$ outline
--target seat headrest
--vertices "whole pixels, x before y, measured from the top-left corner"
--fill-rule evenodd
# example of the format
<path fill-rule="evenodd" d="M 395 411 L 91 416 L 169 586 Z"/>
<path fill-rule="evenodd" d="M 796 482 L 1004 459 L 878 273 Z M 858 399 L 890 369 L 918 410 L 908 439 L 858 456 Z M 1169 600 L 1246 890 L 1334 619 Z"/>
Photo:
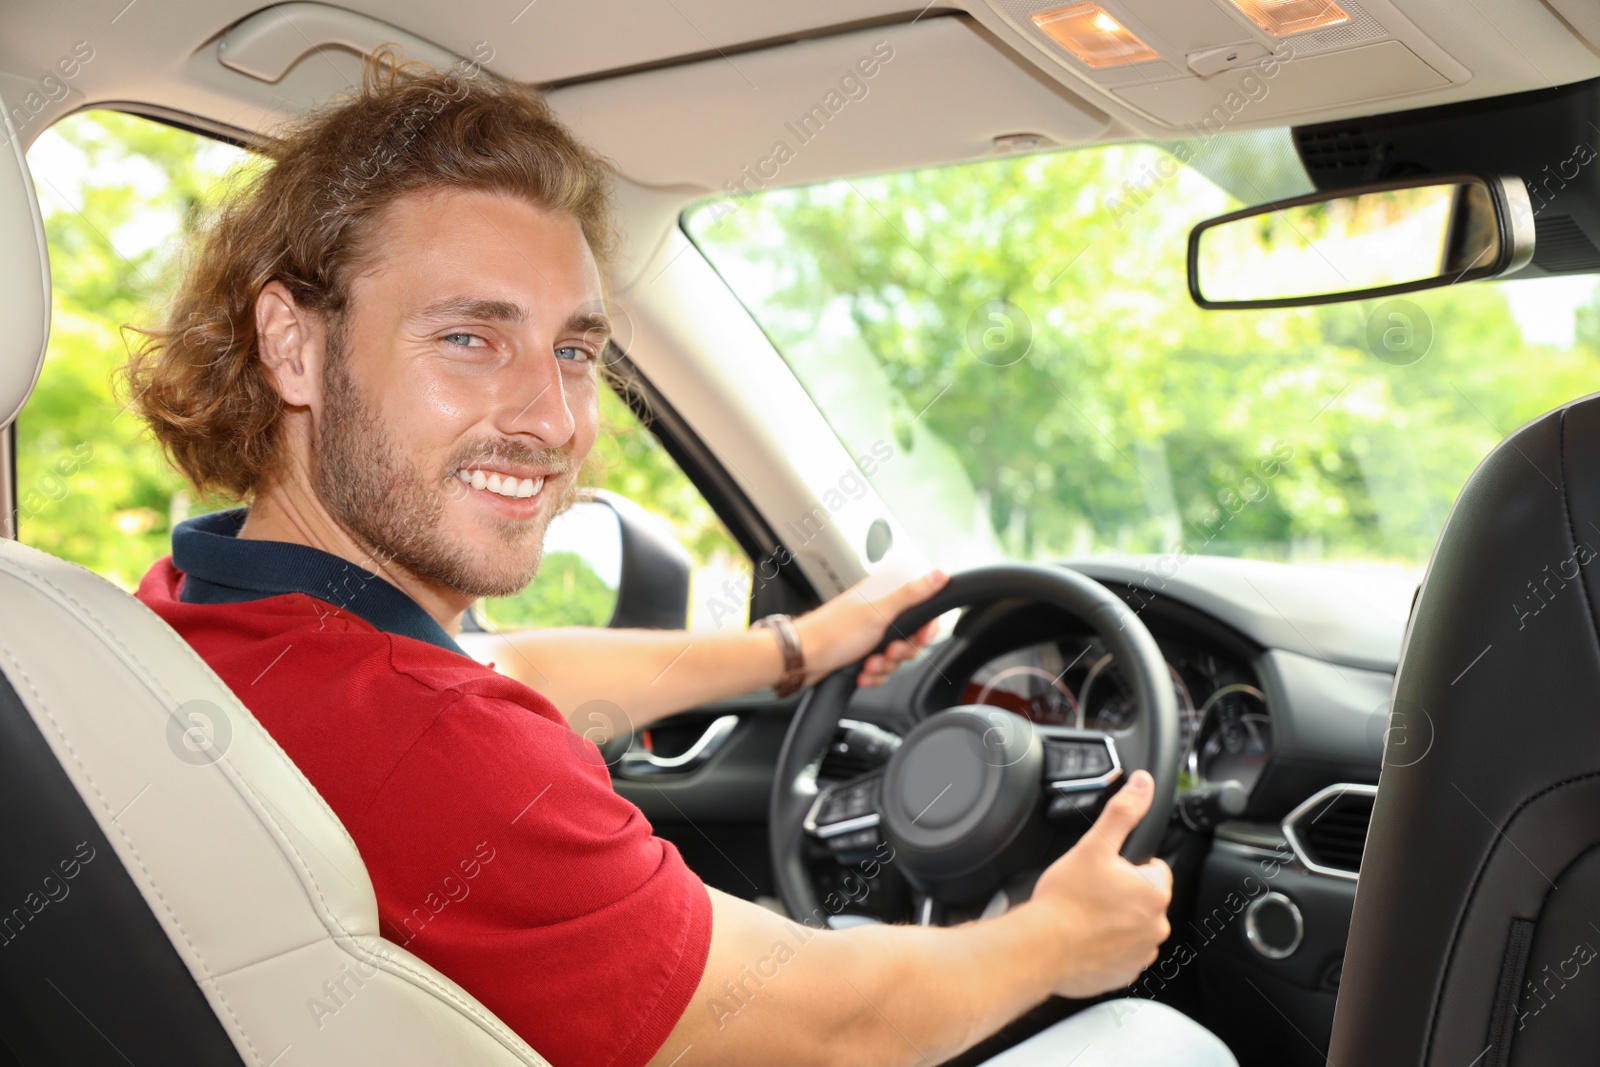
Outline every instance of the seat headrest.
<path fill-rule="evenodd" d="M 0 146 L 0 248 L 7 252 L 0 260 L 0 319 L 7 327 L 0 339 L 0 431 L 10 424 L 19 413 L 37 381 L 48 340 L 51 305 L 50 273 L 45 233 L 22 143 L 14 130 L 5 101 L 0 98 L 0 119 L 3 123 L 4 144 Z"/>

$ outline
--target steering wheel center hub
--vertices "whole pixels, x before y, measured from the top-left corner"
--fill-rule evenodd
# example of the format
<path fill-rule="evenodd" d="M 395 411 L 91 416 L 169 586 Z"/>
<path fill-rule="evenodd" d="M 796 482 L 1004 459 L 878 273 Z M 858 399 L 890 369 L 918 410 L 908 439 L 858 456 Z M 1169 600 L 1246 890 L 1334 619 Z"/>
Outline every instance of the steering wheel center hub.
<path fill-rule="evenodd" d="M 927 888 L 938 887 L 948 893 L 963 883 L 992 884 L 997 862 L 1019 836 L 1036 811 L 1043 768 L 1043 745 L 1029 721 L 1011 712 L 987 706 L 961 706 L 935 714 L 913 729 L 887 766 L 882 797 L 882 827 L 909 879 Z"/>
<path fill-rule="evenodd" d="M 918 825 L 935 834 L 956 824 L 973 809 L 981 796 L 988 792 L 993 776 L 988 773 L 991 767 L 970 731 L 962 729 L 941 729 L 930 733 L 907 755 L 897 782 L 904 805 L 898 805 L 899 811 L 917 811 L 911 819 L 911 825 Z"/>

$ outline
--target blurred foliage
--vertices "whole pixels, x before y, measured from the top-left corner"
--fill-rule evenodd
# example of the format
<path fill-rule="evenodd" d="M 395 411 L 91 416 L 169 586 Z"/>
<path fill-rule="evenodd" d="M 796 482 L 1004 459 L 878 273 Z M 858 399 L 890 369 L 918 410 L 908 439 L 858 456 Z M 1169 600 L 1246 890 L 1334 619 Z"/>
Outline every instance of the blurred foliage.
<path fill-rule="evenodd" d="M 581 626 L 604 627 L 610 620 L 617 605 L 617 591 L 605 584 L 589 563 L 576 552 L 558 551 L 545 556 L 537 579 L 514 597 L 485 599 L 477 608 L 486 628 L 497 631 L 507 631 L 537 627 Z"/>
<path fill-rule="evenodd" d="M 52 327 L 46 361 L 38 385 L 18 422 L 18 530 L 22 541 L 89 567 L 129 589 L 168 548 L 170 524 L 191 512 L 185 485 L 142 431 L 142 422 L 112 395 L 111 376 L 128 354 L 122 323 L 149 323 L 170 293 L 178 250 L 197 222 L 199 208 L 218 187 L 218 158 L 196 152 L 201 142 L 194 135 L 124 115 L 103 112 L 70 117 L 45 134 L 59 155 L 82 160 L 76 182 L 35 164 L 37 185 L 49 245 L 53 291 Z"/>
<path fill-rule="evenodd" d="M 187 132 L 128 115 L 96 110 L 69 117 L 45 133 L 30 152 L 49 244 L 54 292 L 51 340 L 38 386 L 18 422 L 19 534 L 24 542 L 90 568 L 131 589 L 155 560 L 168 553 L 172 524 L 232 501 L 195 502 L 134 415 L 112 396 L 111 375 L 128 355 L 121 325 L 157 322 L 183 263 L 183 249 L 205 210 L 260 161 Z M 654 437 L 611 390 L 601 390 L 602 435 L 586 467 L 585 484 L 616 490 L 670 520 L 698 565 L 743 557 L 727 530 Z M 507 625 L 539 618 L 549 625 L 584 624 L 611 617 L 604 585 L 587 565 L 553 552 L 541 577 L 525 595 L 484 606 L 492 618 Z"/>
<path fill-rule="evenodd" d="M 901 453 L 874 478 L 874 486 L 944 566 L 975 562 L 985 541 L 998 553 L 1027 558 L 1105 550 L 1165 552 L 1181 539 L 1184 551 L 1269 558 L 1425 562 L 1456 494 L 1478 461 L 1510 430 L 1600 382 L 1600 301 L 1579 312 L 1576 343 L 1566 348 L 1525 343 L 1500 286 L 1478 283 L 1406 295 L 1401 303 L 1370 301 L 1271 311 L 1203 312 L 1186 295 L 1184 258 L 1189 227 L 1239 205 L 1203 177 L 1150 146 L 1129 145 L 1025 156 L 719 199 L 690 214 L 687 228 L 758 318 L 853 453 L 890 434 Z"/>
<path fill-rule="evenodd" d="M 660 443 L 617 393 L 608 389 L 600 391 L 600 433 L 586 463 L 583 484 L 613 491 L 643 505 L 647 510 L 668 520 L 697 565 L 718 557 L 737 558 L 744 555 L 720 519 Z"/>

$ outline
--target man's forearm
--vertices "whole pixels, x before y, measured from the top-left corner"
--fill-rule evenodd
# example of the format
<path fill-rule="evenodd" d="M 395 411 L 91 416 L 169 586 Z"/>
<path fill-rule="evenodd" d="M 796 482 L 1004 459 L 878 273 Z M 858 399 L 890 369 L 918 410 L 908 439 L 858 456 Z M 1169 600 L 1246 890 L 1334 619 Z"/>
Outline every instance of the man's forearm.
<path fill-rule="evenodd" d="M 1061 967 L 1058 931 L 1025 904 L 994 920 L 949 928 L 918 928 L 866 925 L 842 931 L 862 960 L 860 998 L 869 1008 L 859 1016 L 859 1037 L 846 1037 L 846 1045 L 862 1049 L 862 1062 L 886 1064 L 940 1063 L 981 1040 L 1047 998 Z"/>
<path fill-rule="evenodd" d="M 1108 802 L 1088 834 L 1038 876 L 1030 899 L 996 918 L 949 928 L 865 924 L 838 931 L 803 926 L 756 905 L 710 888 L 713 927 L 709 956 L 694 995 L 650 1067 L 670 1067 L 692 1047 L 695 1063 L 709 1067 L 762 1064 L 882 1067 L 941 1062 L 976 1043 L 1054 992 L 1085 998 L 1127 985 L 1156 960 L 1158 947 L 1171 933 L 1165 913 L 1171 899 L 1171 872 L 1159 858 L 1136 867 L 1118 854 L 1132 829 L 1148 814 L 1155 787 L 1150 773 L 1138 769 Z M 895 861 L 891 852 L 881 857 L 883 866 Z"/>
<path fill-rule="evenodd" d="M 712 891 L 715 933 L 711 955 L 699 987 L 679 1024 L 652 1062 L 666 1065 L 692 1045 L 695 1062 L 712 1067 L 758 1062 L 791 1067 L 886 1067 L 939 1063 L 976 1043 L 1048 996 L 1063 969 L 1066 939 L 1059 925 L 1028 903 L 992 920 L 950 928 L 868 925 L 837 931 L 802 926 L 749 903 Z"/>
<path fill-rule="evenodd" d="M 587 701 L 603 700 L 618 706 L 635 729 L 678 711 L 776 684 L 781 673 L 782 657 L 774 634 L 765 630 L 698 633 L 633 629 L 608 629 L 569 627 L 502 635 L 503 651 L 495 653 L 496 668 L 548 697 L 568 718 Z"/>

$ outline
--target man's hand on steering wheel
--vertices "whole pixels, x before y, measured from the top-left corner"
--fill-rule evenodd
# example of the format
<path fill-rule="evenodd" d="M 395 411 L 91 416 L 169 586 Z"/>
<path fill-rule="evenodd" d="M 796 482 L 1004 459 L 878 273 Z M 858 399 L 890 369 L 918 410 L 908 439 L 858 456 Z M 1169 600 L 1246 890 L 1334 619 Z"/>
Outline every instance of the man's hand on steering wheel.
<path fill-rule="evenodd" d="M 882 684 L 900 664 L 914 658 L 937 633 L 937 619 L 901 639 L 892 640 L 882 652 L 868 656 L 882 641 L 891 622 L 907 609 L 928 599 L 946 584 L 949 577 L 937 568 L 876 599 L 868 598 L 861 590 L 869 579 L 863 580 L 810 612 L 794 620 L 800 639 L 806 666 L 807 686 L 836 670 L 867 656 L 856 683 L 863 688 Z"/>
<path fill-rule="evenodd" d="M 1058 996 L 1082 998 L 1125 986 L 1156 960 L 1159 947 L 1171 933 L 1166 911 L 1171 898 L 1172 874 L 1167 864 L 1158 857 L 1136 866 L 1119 854 L 1125 840 L 1151 806 L 1153 782 L 1148 772 L 1140 769 L 1131 775 L 1126 785 L 1111 798 L 1089 832 L 1045 870 L 1036 883 L 1029 905 L 1045 910 L 1071 941 L 1064 957 L 1071 962 L 1071 976 L 1053 989 Z"/>

